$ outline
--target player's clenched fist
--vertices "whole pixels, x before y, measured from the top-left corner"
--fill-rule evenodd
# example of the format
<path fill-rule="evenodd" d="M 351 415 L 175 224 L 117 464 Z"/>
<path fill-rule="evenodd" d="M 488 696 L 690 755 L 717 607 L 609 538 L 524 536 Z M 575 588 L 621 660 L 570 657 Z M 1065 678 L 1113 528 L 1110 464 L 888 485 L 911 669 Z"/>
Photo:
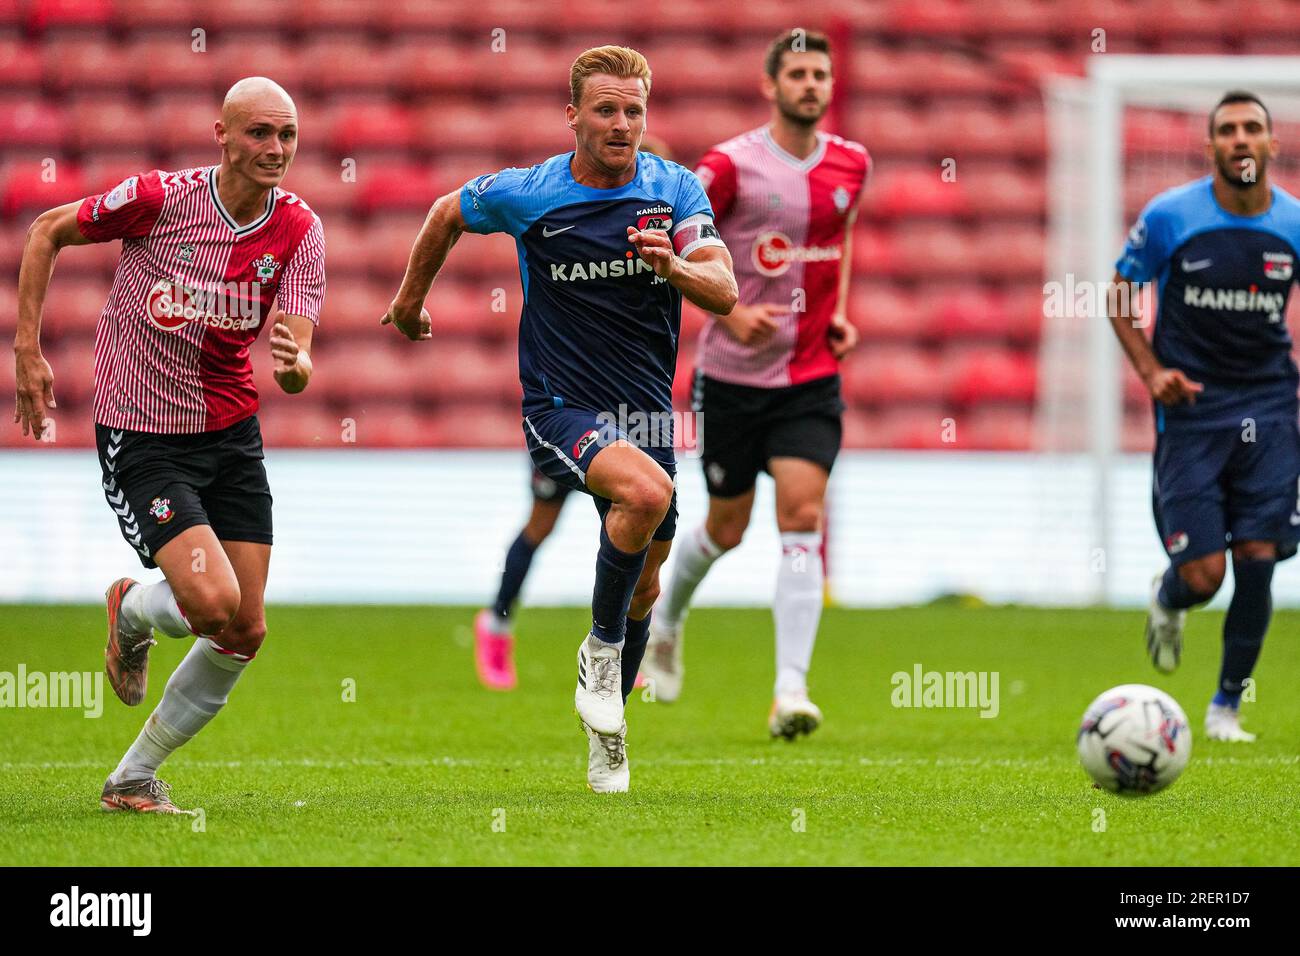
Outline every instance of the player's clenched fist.
<path fill-rule="evenodd" d="M 405 307 L 394 301 L 386 314 L 381 320 L 381 325 L 391 324 L 410 340 L 415 341 L 427 340 L 431 338 L 431 317 L 425 308 Z"/>
<path fill-rule="evenodd" d="M 831 352 L 836 359 L 841 359 L 851 351 L 858 344 L 859 334 L 855 326 L 850 323 L 845 315 L 837 312 L 832 315 L 828 330 L 828 335 Z"/>
<path fill-rule="evenodd" d="M 1196 395 L 1204 390 L 1204 386 L 1200 383 L 1191 380 L 1179 369 L 1161 368 L 1146 378 L 1146 385 L 1153 398 L 1165 405 L 1175 405 L 1185 401 L 1191 404 L 1195 403 Z"/>
<path fill-rule="evenodd" d="M 53 374 L 51 367 L 39 351 L 17 351 L 16 356 L 16 406 L 14 422 L 21 422 L 24 435 L 31 434 L 37 440 L 41 439 L 47 414 L 46 408 L 57 408 L 52 389 Z"/>
<path fill-rule="evenodd" d="M 627 228 L 628 240 L 635 246 L 640 257 L 651 265 L 657 275 L 664 279 L 670 278 L 676 269 L 677 259 L 671 240 L 666 232 L 659 230 L 650 230 L 642 231 L 630 226 Z"/>

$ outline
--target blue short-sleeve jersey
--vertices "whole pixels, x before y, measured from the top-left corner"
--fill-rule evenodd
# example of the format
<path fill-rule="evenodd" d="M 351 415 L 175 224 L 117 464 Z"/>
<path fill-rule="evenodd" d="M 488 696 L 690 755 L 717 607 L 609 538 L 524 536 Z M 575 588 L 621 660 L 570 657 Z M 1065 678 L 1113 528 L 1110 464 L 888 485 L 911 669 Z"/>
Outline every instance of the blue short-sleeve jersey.
<path fill-rule="evenodd" d="M 1179 369 L 1205 386 L 1193 405 L 1157 406 L 1157 427 L 1203 428 L 1240 427 L 1244 420 L 1296 419 L 1299 376 L 1291 354 L 1292 341 L 1285 320 L 1300 235 L 1300 201 L 1273 185 L 1269 210 L 1249 218 L 1224 211 L 1215 198 L 1209 176 L 1159 194 L 1148 204 L 1131 230 L 1115 270 L 1128 281 L 1157 282 L 1157 311 L 1153 348 L 1162 365 Z"/>
<path fill-rule="evenodd" d="M 627 226 L 675 232 L 689 220 L 712 219 L 712 208 L 698 179 L 686 168 L 648 153 L 638 154 L 636 176 L 625 186 L 606 190 L 577 184 L 571 173 L 571 152 L 527 169 L 512 168 L 474 178 L 462 188 L 459 202 L 469 232 L 480 233 L 506 232 L 515 238 L 524 297 L 519 336 L 519 360 L 525 412 L 544 407 L 574 407 L 617 415 L 621 405 L 629 412 L 670 412 L 680 324 L 681 294 L 640 258 L 626 234 Z"/>

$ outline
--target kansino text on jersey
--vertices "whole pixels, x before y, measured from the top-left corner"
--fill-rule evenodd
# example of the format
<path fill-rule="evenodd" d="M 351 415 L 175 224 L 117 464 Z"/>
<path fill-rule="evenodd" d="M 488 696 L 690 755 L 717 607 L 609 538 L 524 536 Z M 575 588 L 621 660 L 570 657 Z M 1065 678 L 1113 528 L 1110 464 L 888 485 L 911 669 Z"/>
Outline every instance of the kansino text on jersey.
<path fill-rule="evenodd" d="M 653 272 L 653 267 L 640 257 L 633 259 L 613 259 L 601 262 L 593 261 L 572 264 L 554 263 L 550 265 L 552 281 L 583 281 L 601 278 L 614 278 L 633 275 L 644 272 Z"/>

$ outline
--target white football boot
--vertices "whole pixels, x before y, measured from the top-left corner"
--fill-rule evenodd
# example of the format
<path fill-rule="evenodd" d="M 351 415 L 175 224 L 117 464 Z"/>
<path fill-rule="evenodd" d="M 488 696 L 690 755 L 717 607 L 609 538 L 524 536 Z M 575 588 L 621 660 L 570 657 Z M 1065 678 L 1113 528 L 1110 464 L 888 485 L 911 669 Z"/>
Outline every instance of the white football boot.
<path fill-rule="evenodd" d="M 822 714 L 819 708 L 809 700 L 806 690 L 778 693 L 773 702 L 768 725 L 772 738 L 782 737 L 789 741 L 796 739 L 800 735 L 811 734 L 822 722 Z"/>
<path fill-rule="evenodd" d="M 646 650 L 640 670 L 642 676 L 651 683 L 655 702 L 671 703 L 679 698 L 684 675 L 684 669 L 682 657 L 683 634 L 681 624 L 674 628 L 663 625 L 652 616 Z"/>
<path fill-rule="evenodd" d="M 623 793 L 629 791 L 630 771 L 626 748 L 626 722 L 616 734 L 604 735 L 597 733 L 584 721 L 582 727 L 589 740 L 588 786 L 594 793 Z"/>
<path fill-rule="evenodd" d="M 578 668 L 578 679 L 575 691 L 575 708 L 584 723 L 600 734 L 618 734 L 624 723 L 624 709 L 621 689 L 622 671 L 622 648 L 604 641 L 590 633 L 580 645 L 577 656 Z"/>
<path fill-rule="evenodd" d="M 1205 722 L 1205 730 L 1207 738 L 1215 741 L 1252 743 L 1256 741 L 1256 735 L 1243 730 L 1240 725 L 1239 711 L 1229 706 L 1216 705 L 1212 701 L 1207 710 Z"/>
<path fill-rule="evenodd" d="M 1183 638 L 1183 630 L 1187 614 L 1186 610 L 1172 610 L 1164 607 L 1160 602 L 1158 596 L 1164 573 L 1153 578 L 1146 629 L 1147 650 L 1156 669 L 1164 673 L 1173 673 L 1180 663 Z"/>

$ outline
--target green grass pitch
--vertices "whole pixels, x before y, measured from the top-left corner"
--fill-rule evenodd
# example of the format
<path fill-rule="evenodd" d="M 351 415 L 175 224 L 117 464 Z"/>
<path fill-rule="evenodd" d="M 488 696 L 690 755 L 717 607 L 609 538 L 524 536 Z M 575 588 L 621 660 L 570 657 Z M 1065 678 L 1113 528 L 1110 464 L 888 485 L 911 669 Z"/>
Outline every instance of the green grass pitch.
<path fill-rule="evenodd" d="M 1295 824 L 1300 716 L 1300 612 L 1277 613 L 1257 674 L 1257 701 L 1244 705 L 1245 725 L 1261 735 L 1255 746 L 1208 743 L 1200 734 L 1205 705 L 1216 681 L 1222 614 L 1196 611 L 1190 618 L 1183 669 L 1171 678 L 1155 674 L 1144 657 L 1139 612 L 949 608 L 826 611 L 810 683 L 827 721 L 813 737 L 792 744 L 767 739 L 765 724 L 774 667 L 769 613 L 699 609 L 688 622 L 686 690 L 677 704 L 629 702 L 631 794 L 595 796 L 585 788 L 586 743 L 572 712 L 574 656 L 587 620 L 580 609 L 525 609 L 519 619 L 520 690 L 498 695 L 480 689 L 472 671 L 468 608 L 271 608 L 269 641 L 218 718 L 162 768 L 179 804 L 204 809 L 203 822 L 101 813 L 96 802 L 104 779 L 157 701 L 187 642 L 162 639 L 153 652 L 149 698 L 137 709 L 121 706 L 105 683 L 104 716 L 91 720 L 72 710 L 0 709 L 0 864 L 87 865 L 317 865 L 876 864 L 1293 865 L 1300 862 L 1300 830 Z M 1074 755 L 1074 732 L 1086 704 L 1104 688 L 1131 681 L 1153 683 L 1175 695 L 1189 715 L 1195 739 L 1191 763 L 1173 788 L 1152 797 L 1126 800 L 1092 789 Z M 91 670 L 102 666 L 102 607 L 0 607 L 0 672 Z M 920 663 L 926 670 L 999 672 L 1000 713 L 987 720 L 973 710 L 895 709 L 890 676 Z"/>

